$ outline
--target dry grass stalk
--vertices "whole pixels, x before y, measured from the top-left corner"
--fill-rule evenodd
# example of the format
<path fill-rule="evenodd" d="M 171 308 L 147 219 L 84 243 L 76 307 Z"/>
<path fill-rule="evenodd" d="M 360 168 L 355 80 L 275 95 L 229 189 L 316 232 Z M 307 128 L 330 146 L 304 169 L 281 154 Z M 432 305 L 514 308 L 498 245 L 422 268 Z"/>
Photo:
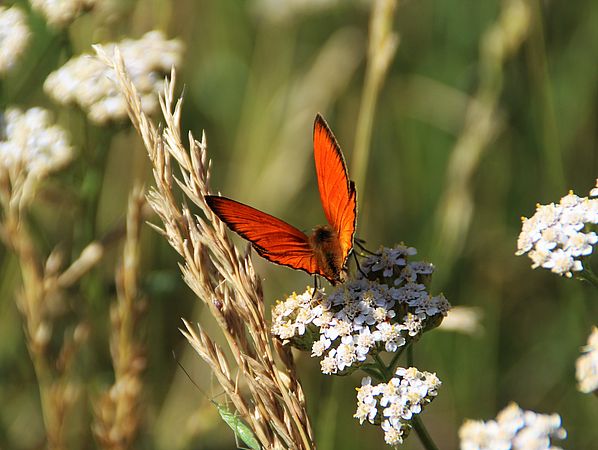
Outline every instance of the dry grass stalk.
<path fill-rule="evenodd" d="M 498 103 L 502 88 L 503 67 L 509 58 L 515 55 L 528 34 L 530 22 L 530 5 L 523 0 L 504 0 L 501 14 L 496 22 L 487 31 L 483 37 L 480 46 L 480 85 L 467 107 L 463 129 L 456 143 L 448 164 L 444 193 L 437 211 L 436 226 L 437 245 L 433 247 L 442 249 L 442 255 L 432 258 L 440 266 L 448 266 L 461 252 L 474 210 L 473 190 L 471 184 L 484 152 L 499 132 L 502 124 Z"/>
<path fill-rule="evenodd" d="M 2 211 L 2 217 L 0 221 L 0 236 L 7 247 L 15 253 L 19 264 L 22 280 L 22 287 L 16 296 L 18 308 L 23 318 L 26 341 L 39 386 L 42 414 L 46 433 L 47 445 L 50 449 L 61 449 L 69 448 L 69 416 L 79 397 L 80 385 L 73 374 L 75 357 L 88 334 L 87 325 L 82 322 L 65 330 L 63 339 L 57 349 L 55 336 L 61 335 L 61 330 L 55 329 L 57 319 L 63 315 L 67 309 L 64 288 L 77 281 L 78 277 L 71 277 L 68 283 L 60 282 L 61 276 L 62 256 L 59 251 L 52 252 L 45 261 L 38 251 L 36 245 L 27 225 L 24 212 L 30 204 L 34 187 L 31 178 L 17 168 L 13 171 L 1 170 L 0 177 L 0 204 Z M 80 275 L 86 272 L 79 270 Z"/>
<path fill-rule="evenodd" d="M 380 91 L 399 44 L 399 34 L 393 31 L 394 15 L 397 5 L 397 0 L 377 0 L 372 3 L 372 9 L 369 26 L 368 60 L 366 74 L 357 124 L 354 149 L 351 170 L 352 177 L 356 184 L 363 192 L 365 188 L 370 148 L 371 135 L 374 121 L 375 109 Z"/>
<path fill-rule="evenodd" d="M 259 277 L 255 274 L 249 254 L 241 254 L 227 236 L 225 225 L 217 219 L 205 202 L 204 195 L 209 194 L 209 162 L 207 158 L 205 135 L 199 142 L 189 133 L 189 151 L 185 148 L 180 131 L 181 99 L 174 99 L 175 75 L 174 68 L 160 100 L 165 126 L 160 132 L 143 112 L 136 91 L 127 74 L 118 51 L 113 55 L 107 55 L 100 46 L 95 48 L 98 55 L 104 62 L 115 70 L 118 87 L 127 99 L 130 119 L 142 138 L 152 163 L 156 185 L 149 194 L 150 203 L 161 219 L 164 228 L 157 228 L 184 259 L 181 269 L 186 283 L 205 304 L 218 324 L 234 359 L 235 368 L 231 371 L 229 358 L 199 326 L 195 328 L 186 322 L 182 332 L 199 355 L 210 367 L 243 420 L 249 425 L 264 448 L 273 449 L 285 448 L 306 449 L 314 447 L 312 433 L 305 407 L 302 389 L 297 380 L 290 353 L 279 346 L 273 346 L 265 316 L 262 288 Z M 208 221 L 192 214 L 187 204 L 178 205 L 173 192 L 173 184 L 178 184 L 188 199 L 203 212 Z M 180 171 L 180 178 L 174 177 L 171 164 L 174 160 Z M 248 394 L 243 394 L 238 390 L 239 383 L 247 387 Z"/>
<path fill-rule="evenodd" d="M 146 366 L 146 361 L 144 345 L 138 336 L 137 328 L 141 314 L 145 308 L 145 301 L 138 292 L 138 282 L 140 251 L 139 242 L 142 222 L 144 221 L 143 208 L 146 203 L 144 190 L 140 187 L 135 187 L 129 197 L 125 239 L 122 261 L 116 272 L 117 300 L 112 306 L 110 312 L 112 328 L 110 347 L 115 375 L 114 384 L 103 394 L 95 408 L 95 422 L 93 431 L 101 447 L 108 450 L 124 450 L 135 448 L 135 442 L 142 419 L 141 406 L 142 381 L 141 376 Z"/>

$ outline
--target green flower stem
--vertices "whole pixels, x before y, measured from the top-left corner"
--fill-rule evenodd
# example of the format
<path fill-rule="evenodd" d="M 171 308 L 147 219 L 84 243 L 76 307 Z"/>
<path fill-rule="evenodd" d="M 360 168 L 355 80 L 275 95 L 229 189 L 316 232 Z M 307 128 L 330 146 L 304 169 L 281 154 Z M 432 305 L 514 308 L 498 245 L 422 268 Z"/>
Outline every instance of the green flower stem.
<path fill-rule="evenodd" d="M 374 357 L 374 358 L 377 364 L 378 370 L 382 373 L 383 377 L 384 382 L 388 382 L 392 376 L 392 373 L 389 377 L 389 374 L 388 369 L 378 354 L 377 353 Z"/>
<path fill-rule="evenodd" d="M 361 367 L 361 371 L 362 370 L 377 380 L 381 381 L 386 379 L 385 375 L 384 375 L 380 369 L 378 364 L 371 364 L 373 365 L 367 364 L 369 365 L 364 365 Z"/>
<path fill-rule="evenodd" d="M 392 374 L 394 374 L 396 370 L 400 356 L 402 355 L 406 348 L 410 347 L 411 346 L 411 342 L 409 342 L 398 351 L 395 354 L 393 358 L 389 364 L 387 370 Z"/>
<path fill-rule="evenodd" d="M 438 450 L 438 448 L 432 439 L 423 423 L 419 414 L 414 414 L 411 420 L 411 423 L 419 438 L 423 446 L 427 450 Z M 414 361 L 414 352 L 413 345 L 409 345 L 407 348 L 407 364 L 409 367 L 413 367 Z"/>
<path fill-rule="evenodd" d="M 595 287 L 598 288 L 598 275 L 597 277 L 590 268 L 584 268 L 583 272 L 581 273 L 580 278 L 586 281 L 591 284 Z"/>
<path fill-rule="evenodd" d="M 438 448 L 432 439 L 424 425 L 421 419 L 419 414 L 414 414 L 411 420 L 411 423 L 419 438 L 423 446 L 427 450 L 438 450 Z"/>
<path fill-rule="evenodd" d="M 32 87 L 41 83 L 40 77 L 47 77 L 47 66 L 51 57 L 59 50 L 64 49 L 67 54 L 72 54 L 72 45 L 66 32 L 59 32 L 48 35 L 45 45 L 39 53 L 39 58 L 33 63 L 31 67 L 26 68 L 24 76 L 19 79 L 17 84 L 11 88 L 11 92 L 5 92 L 2 101 L 7 105 L 28 97 L 29 93 L 33 91 Z M 1 106 L 5 106 L 3 103 Z"/>

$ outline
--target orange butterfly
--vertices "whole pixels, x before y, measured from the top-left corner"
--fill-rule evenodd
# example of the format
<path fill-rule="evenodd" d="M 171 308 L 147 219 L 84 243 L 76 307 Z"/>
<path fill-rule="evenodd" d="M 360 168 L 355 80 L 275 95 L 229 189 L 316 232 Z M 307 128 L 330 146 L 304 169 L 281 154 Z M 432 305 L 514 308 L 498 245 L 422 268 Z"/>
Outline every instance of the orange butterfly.
<path fill-rule="evenodd" d="M 269 261 L 325 277 L 334 285 L 345 279 L 345 264 L 352 249 L 356 218 L 356 190 L 353 182 L 348 179 L 346 164 L 341 150 L 334 136 L 323 118 L 318 114 L 315 119 L 313 136 L 314 142 L 314 156 L 321 202 L 329 225 L 318 226 L 313 229 L 310 236 L 281 220 L 249 206 L 227 198 L 218 196 L 205 196 L 206 202 L 212 210 L 230 229 L 251 242 L 257 253 Z"/>

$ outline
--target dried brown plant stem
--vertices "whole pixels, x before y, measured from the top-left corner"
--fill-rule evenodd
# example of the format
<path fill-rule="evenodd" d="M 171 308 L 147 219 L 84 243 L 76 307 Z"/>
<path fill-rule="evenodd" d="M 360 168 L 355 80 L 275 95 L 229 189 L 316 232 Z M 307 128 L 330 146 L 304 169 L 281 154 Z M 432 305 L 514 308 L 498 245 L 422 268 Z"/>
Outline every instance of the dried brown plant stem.
<path fill-rule="evenodd" d="M 88 334 L 86 322 L 70 324 L 63 331 L 58 319 L 68 310 L 66 289 L 72 286 L 101 261 L 106 247 L 119 240 L 121 234 L 119 225 L 101 239 L 88 244 L 82 252 L 66 269 L 62 269 L 64 256 L 57 247 L 46 259 L 40 254 L 29 230 L 26 218 L 40 180 L 39 175 L 30 174 L 25 166 L 12 166 L 0 170 L 0 237 L 7 247 L 13 251 L 19 264 L 23 287 L 16 294 L 17 305 L 23 319 L 26 342 L 38 383 L 42 415 L 48 448 L 62 450 L 75 447 L 77 436 L 72 435 L 69 417 L 80 396 L 80 384 L 74 373 L 74 361 Z M 64 335 L 60 340 L 54 336 Z"/>
<path fill-rule="evenodd" d="M 207 307 L 220 329 L 232 357 L 232 362 L 200 326 L 194 327 L 186 322 L 182 332 L 199 355 L 209 366 L 231 400 L 243 421 L 248 424 L 263 447 L 269 449 L 289 448 L 296 449 L 314 449 L 312 433 L 305 407 L 303 392 L 297 378 L 289 351 L 273 344 L 266 321 L 261 281 L 254 271 L 250 255 L 240 253 L 228 238 L 225 225 L 217 219 L 205 202 L 204 196 L 211 193 L 209 186 L 209 165 L 205 135 L 200 142 L 188 134 L 189 150 L 184 147 L 180 129 L 181 99 L 174 98 L 175 72 L 173 68 L 170 82 L 166 81 L 160 101 L 165 126 L 160 132 L 142 110 L 138 95 L 127 73 L 119 53 L 107 55 L 100 46 L 95 48 L 98 56 L 115 71 L 118 87 L 127 101 L 130 119 L 142 138 L 152 164 L 156 184 L 148 196 L 150 203 L 161 219 L 164 228 L 155 227 L 182 257 L 181 271 L 187 284 Z M 177 184 L 187 199 L 200 209 L 207 220 L 193 214 L 186 204 L 178 205 L 172 188 Z M 173 174 L 172 161 L 178 166 L 179 178 Z M 239 385 L 246 386 L 247 393 L 240 392 Z M 230 367 L 231 362 L 235 363 L 234 372 Z"/>
<path fill-rule="evenodd" d="M 138 292 L 138 284 L 140 249 L 139 241 L 143 219 L 143 208 L 146 203 L 144 190 L 138 186 L 130 193 L 126 225 L 126 233 L 122 261 L 116 272 L 117 300 L 111 307 L 111 321 L 112 327 L 110 347 L 115 375 L 114 384 L 100 398 L 95 408 L 94 433 L 101 447 L 108 450 L 125 450 L 135 448 L 135 442 L 142 419 L 141 404 L 142 382 L 141 375 L 146 365 L 145 350 L 139 334 L 136 330 L 139 323 L 140 315 L 144 309 L 145 301 Z"/>
<path fill-rule="evenodd" d="M 3 172 L 0 176 L 1 181 L 0 203 L 2 207 L 3 215 L 0 225 L 2 241 L 15 253 L 19 264 L 22 281 L 22 288 L 17 294 L 17 305 L 23 319 L 26 342 L 38 383 L 43 421 L 46 433 L 47 445 L 50 449 L 65 449 L 69 447 L 66 434 L 68 429 L 65 424 L 67 417 L 78 397 L 78 384 L 71 377 L 72 361 L 86 335 L 85 326 L 81 324 L 66 334 L 58 354 L 51 351 L 49 347 L 53 332 L 56 304 L 61 304 L 62 298 L 57 282 L 60 256 L 52 255 L 43 263 L 23 217 L 23 208 L 29 203 L 23 199 L 23 188 L 27 180 L 17 170 L 13 173 Z"/>
<path fill-rule="evenodd" d="M 28 348 L 39 387 L 42 414 L 47 436 L 48 448 L 64 448 L 64 441 L 62 431 L 63 418 L 61 412 L 62 408 L 58 408 L 53 394 L 55 381 L 46 352 L 51 335 L 51 322 L 45 316 L 43 302 L 45 297 L 44 292 L 42 269 L 39 264 L 39 258 L 25 225 L 14 215 L 15 210 L 7 213 L 3 226 L 3 237 L 16 254 L 19 264 L 23 284 L 22 289 L 17 295 L 17 304 L 23 318 Z"/>

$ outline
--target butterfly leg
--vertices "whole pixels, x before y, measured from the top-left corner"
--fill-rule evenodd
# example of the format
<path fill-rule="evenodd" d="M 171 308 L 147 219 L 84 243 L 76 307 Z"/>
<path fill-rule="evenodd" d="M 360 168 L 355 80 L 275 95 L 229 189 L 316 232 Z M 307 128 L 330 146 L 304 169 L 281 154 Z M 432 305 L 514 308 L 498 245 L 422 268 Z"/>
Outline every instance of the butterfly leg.
<path fill-rule="evenodd" d="M 317 291 L 318 291 L 319 287 L 319 279 L 317 275 L 314 275 L 314 287 L 312 293 L 311 301 L 313 301 L 315 299 Z"/>
<path fill-rule="evenodd" d="M 352 252 L 358 271 L 361 273 L 364 278 L 367 278 L 367 276 L 365 272 L 361 269 L 357 256 L 356 252 Z"/>

